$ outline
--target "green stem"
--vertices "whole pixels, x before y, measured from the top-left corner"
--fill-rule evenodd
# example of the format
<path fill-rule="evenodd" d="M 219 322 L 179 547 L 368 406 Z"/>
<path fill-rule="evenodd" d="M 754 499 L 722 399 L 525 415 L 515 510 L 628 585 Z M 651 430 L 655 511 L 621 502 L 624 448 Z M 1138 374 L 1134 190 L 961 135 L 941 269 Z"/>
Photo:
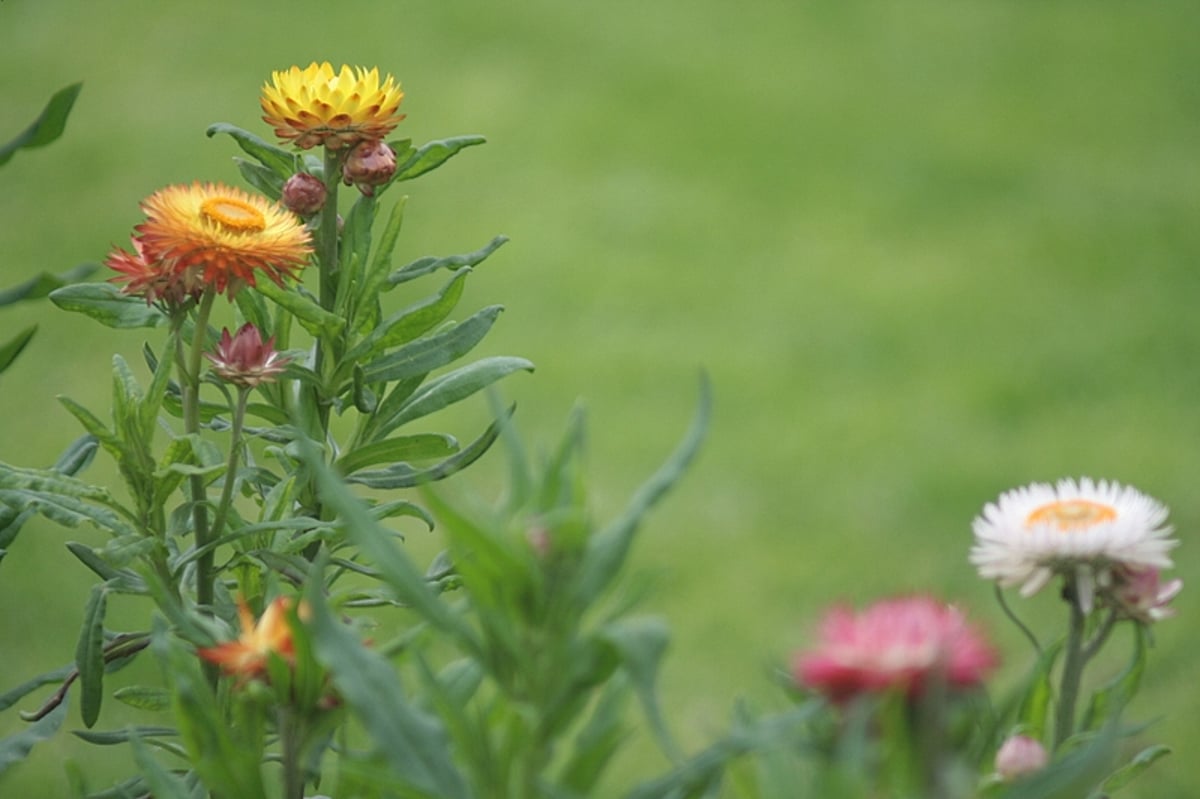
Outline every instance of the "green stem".
<path fill-rule="evenodd" d="M 305 779 L 303 756 L 304 731 L 297 715 L 286 708 L 281 708 L 279 716 L 279 727 L 284 786 L 283 799 L 304 799 Z"/>
<path fill-rule="evenodd" d="M 1055 718 L 1056 726 L 1053 749 L 1057 750 L 1074 732 L 1076 705 L 1081 685 L 1083 669 L 1087 661 L 1084 645 L 1084 630 L 1086 618 L 1079 604 L 1074 578 L 1069 578 L 1066 587 L 1066 593 L 1069 605 L 1069 627 Z"/>
<path fill-rule="evenodd" d="M 201 298 L 196 316 L 191 349 L 186 361 L 183 365 L 184 373 L 180 375 L 185 434 L 198 436 L 200 431 L 200 403 L 199 394 L 201 359 L 206 343 L 208 322 L 216 292 L 209 287 Z M 211 536 L 208 520 L 207 499 L 203 476 L 193 475 L 188 478 L 192 504 L 193 528 L 196 548 L 202 549 L 208 546 Z M 196 587 L 197 604 L 205 611 L 210 610 L 213 602 L 213 569 L 214 557 L 212 551 L 207 551 L 197 560 Z"/>
<path fill-rule="evenodd" d="M 1008 604 L 1004 596 L 1002 588 L 997 583 L 994 589 L 996 598 L 1004 614 L 1012 621 L 1031 643 L 1039 658 L 1043 655 L 1043 650 L 1037 638 L 1032 631 L 1015 613 Z"/>
<path fill-rule="evenodd" d="M 320 221 L 318 241 L 319 303 L 324 310 L 332 311 L 336 305 L 338 280 L 338 189 L 341 178 L 341 151 L 326 148 L 324 155 L 324 169 L 326 198 Z M 322 443 L 327 437 L 330 408 L 314 388 L 314 398 Z M 317 336 L 314 371 L 323 379 L 326 362 L 332 342 L 326 341 L 324 337 Z"/>
<path fill-rule="evenodd" d="M 236 481 L 236 474 L 241 448 L 241 439 L 247 403 L 250 391 L 249 386 L 239 386 L 236 403 L 233 412 L 228 456 L 223 489 L 211 528 L 212 539 L 218 539 L 223 532 L 231 504 Z"/>

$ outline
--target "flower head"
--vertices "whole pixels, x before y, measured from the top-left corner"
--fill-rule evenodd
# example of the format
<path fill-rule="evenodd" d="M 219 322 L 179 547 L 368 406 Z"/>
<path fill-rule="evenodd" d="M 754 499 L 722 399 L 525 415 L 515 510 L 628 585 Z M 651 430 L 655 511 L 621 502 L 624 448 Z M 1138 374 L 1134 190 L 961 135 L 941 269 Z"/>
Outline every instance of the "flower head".
<path fill-rule="evenodd" d="M 1045 768 L 1049 761 L 1049 756 L 1044 746 L 1036 739 L 1023 735 L 1015 735 L 1010 737 L 1002 744 L 995 757 L 996 772 L 1000 779 L 1007 782 L 1032 774 Z"/>
<path fill-rule="evenodd" d="M 222 379 L 243 387 L 255 387 L 266 382 L 272 382 L 290 360 L 274 350 L 274 336 L 264 342 L 257 327 L 247 322 L 232 337 L 227 329 L 223 329 L 216 351 L 204 354 L 213 364 L 213 370 Z"/>
<path fill-rule="evenodd" d="M 200 293 L 198 287 L 188 285 L 168 267 L 161 263 L 147 260 L 141 240 L 134 236 L 131 240 L 133 253 L 115 247 L 105 261 L 105 265 L 121 274 L 110 279 L 115 283 L 123 283 L 122 292 L 128 295 L 141 296 L 150 304 L 159 301 L 172 305 L 178 305 Z"/>
<path fill-rule="evenodd" d="M 217 664 L 225 673 L 247 679 L 261 675 L 266 671 L 268 660 L 272 654 L 291 660 L 294 654 L 293 633 L 287 616 L 293 605 L 293 600 L 287 597 L 279 597 L 269 604 L 256 624 L 252 613 L 242 598 L 238 599 L 238 612 L 241 629 L 238 639 L 198 650 L 198 655 L 207 661 Z M 302 618 L 305 613 L 305 606 L 301 605 L 299 609 Z"/>
<path fill-rule="evenodd" d="M 959 610 L 926 596 L 912 596 L 879 601 L 858 614 L 845 607 L 833 608 L 821 624 L 819 645 L 813 650 L 799 654 L 794 662 L 794 675 L 799 683 L 840 701 L 865 693 L 896 689 L 917 694 L 931 677 L 940 677 L 950 686 L 964 688 L 979 684 L 998 661 L 995 653 Z"/>
<path fill-rule="evenodd" d="M 352 146 L 361 141 L 383 139 L 405 116 L 397 112 L 405 93 L 391 75 L 386 75 L 381 83 L 378 69 L 352 68 L 344 64 L 336 74 L 329 62 L 313 62 L 305 69 L 293 65 L 289 70 L 272 72 L 272 81 L 264 84 L 260 102 L 264 113 L 263 120 L 273 127 L 279 138 L 293 141 L 301 150 L 321 145 L 336 149 Z"/>
<path fill-rule="evenodd" d="M 231 296 L 244 285 L 254 285 L 259 272 L 280 285 L 284 278 L 302 269 L 311 250 L 310 237 L 293 214 L 261 197 L 221 184 L 196 182 L 191 185 L 172 185 L 155 192 L 141 204 L 148 220 L 136 227 L 141 253 L 146 261 L 190 289 L 212 287 Z"/>
<path fill-rule="evenodd" d="M 325 185 L 320 179 L 309 173 L 300 172 L 292 175 L 284 184 L 281 193 L 281 201 L 285 207 L 302 217 L 309 217 L 320 211 L 325 206 L 327 191 Z"/>
<path fill-rule="evenodd" d="M 1064 479 L 1055 486 L 1037 483 L 1005 493 L 994 503 L 989 503 L 973 523 L 975 541 L 969 559 L 983 577 L 997 580 L 1001 586 L 1021 585 L 1021 595 L 1030 596 L 1042 588 L 1056 572 L 1074 576 L 1081 607 L 1090 611 L 1098 572 L 1104 573 L 1109 567 L 1166 568 L 1172 565 L 1167 553 L 1177 542 L 1170 538 L 1171 528 L 1166 524 L 1167 508 L 1132 488 L 1114 482 Z"/>
<path fill-rule="evenodd" d="M 1167 606 L 1183 588 L 1183 582 L 1180 578 L 1162 582 L 1159 570 L 1154 568 L 1142 568 L 1119 567 L 1113 572 L 1114 583 L 1109 588 L 1110 600 L 1123 616 L 1146 624 L 1174 616 L 1175 610 Z"/>

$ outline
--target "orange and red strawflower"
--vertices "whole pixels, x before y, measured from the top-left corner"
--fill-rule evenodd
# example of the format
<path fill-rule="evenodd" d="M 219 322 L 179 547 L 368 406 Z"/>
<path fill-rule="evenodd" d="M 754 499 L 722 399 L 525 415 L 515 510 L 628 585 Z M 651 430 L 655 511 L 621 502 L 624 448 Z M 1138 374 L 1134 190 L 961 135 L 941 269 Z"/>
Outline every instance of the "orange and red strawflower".
<path fill-rule="evenodd" d="M 818 645 L 812 650 L 798 654 L 793 665 L 794 676 L 799 684 L 841 702 L 862 694 L 898 690 L 911 695 L 918 694 L 932 680 L 942 680 L 951 688 L 967 688 L 979 685 L 997 664 L 997 655 L 980 633 L 969 624 L 961 611 L 928 596 L 911 596 L 880 601 L 857 613 L 846 607 L 836 607 L 829 611 L 821 625 Z"/>
<path fill-rule="evenodd" d="M 237 640 L 198 649 L 197 653 L 201 658 L 219 666 L 224 673 L 244 679 L 249 679 L 265 673 L 269 658 L 273 654 L 290 661 L 294 655 L 293 633 L 288 616 L 295 601 L 289 597 L 278 597 L 267 606 L 262 615 L 256 622 L 250 609 L 243 599 L 239 597 L 238 610 L 241 632 Z M 301 605 L 298 610 L 302 617 L 305 612 L 305 606 Z"/>
<path fill-rule="evenodd" d="M 404 96 L 401 86 L 389 73 L 381 79 L 377 68 L 368 69 L 344 65 L 336 73 L 329 62 L 314 62 L 304 69 L 294 66 L 285 71 L 274 71 L 270 82 L 264 84 L 260 100 L 265 122 L 273 127 L 277 136 L 303 149 L 323 145 L 333 150 L 351 147 L 363 141 L 380 140 L 390 133 L 404 117 L 398 110 Z"/>
<path fill-rule="evenodd" d="M 171 185 L 157 191 L 141 203 L 147 220 L 135 228 L 136 256 L 118 251 L 108 260 L 110 266 L 128 276 L 127 293 L 146 293 L 159 285 L 150 278 L 155 274 L 162 283 L 188 295 L 210 288 L 231 297 L 245 285 L 254 286 L 260 274 L 281 285 L 285 277 L 293 276 L 305 266 L 312 248 L 309 233 L 292 213 L 267 199 L 223 184 L 196 182 L 190 185 Z"/>
<path fill-rule="evenodd" d="M 194 299 L 201 291 L 203 286 L 189 286 L 165 264 L 147 260 L 141 240 L 135 236 L 131 238 L 132 253 L 115 247 L 105 261 L 105 265 L 119 273 L 110 282 L 122 284 L 121 289 L 124 294 L 143 297 L 149 305 L 160 301 L 168 305 L 179 305 L 190 298 Z"/>

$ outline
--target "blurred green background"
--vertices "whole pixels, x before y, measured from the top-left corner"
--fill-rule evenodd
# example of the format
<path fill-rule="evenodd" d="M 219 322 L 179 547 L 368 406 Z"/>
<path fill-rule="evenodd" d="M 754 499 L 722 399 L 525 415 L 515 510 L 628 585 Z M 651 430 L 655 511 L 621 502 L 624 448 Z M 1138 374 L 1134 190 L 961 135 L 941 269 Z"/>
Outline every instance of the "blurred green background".
<path fill-rule="evenodd" d="M 725 728 L 734 698 L 777 702 L 769 673 L 812 636 L 815 617 L 831 602 L 921 590 L 956 600 L 993 633 L 1009 653 L 1001 684 L 1010 684 L 1031 658 L 966 562 L 971 518 L 1003 489 L 1083 474 L 1129 482 L 1170 505 L 1181 540 L 1177 571 L 1192 584 L 1198 572 L 1200 393 L 1200 223 L 1200 4 L 1093 0 L 883 0 L 520 2 L 263 2 L 149 3 L 132 0 L 5 0 L 0 3 L 0 141 L 16 135 L 60 86 L 86 81 L 65 137 L 45 150 L 22 152 L 0 173 L 0 286 L 101 258 L 139 222 L 138 201 L 165 183 L 237 179 L 230 139 L 205 140 L 206 125 L 225 120 L 270 136 L 257 111 L 258 89 L 272 70 L 316 60 L 381 66 L 404 82 L 408 117 L 399 131 L 417 141 L 481 132 L 490 140 L 413 185 L 398 261 L 473 250 L 501 232 L 513 239 L 475 274 L 464 309 L 500 301 L 509 308 L 483 350 L 532 358 L 539 371 L 505 383 L 527 437 L 549 447 L 577 397 L 589 407 L 591 484 L 599 516 L 610 515 L 678 440 L 695 403 L 697 370 L 711 373 L 718 404 L 703 459 L 644 532 L 635 559 L 653 585 L 646 609 L 667 615 L 676 633 L 664 680 L 665 703 L 691 748 Z M 109 331 L 40 303 L 0 312 L 4 332 L 37 320 L 41 332 L 0 384 L 0 459 L 46 466 L 78 431 L 52 398 L 63 392 L 100 412 L 107 406 L 110 353 L 136 358 L 142 333 Z M 0 566 L 2 689 L 71 659 L 90 575 L 63 550 L 63 541 L 99 536 L 32 522 Z M 1128 792 L 1130 796 L 1195 797 L 1200 693 L 1195 682 L 1200 593 L 1190 584 L 1177 602 L 1181 617 L 1161 624 L 1137 720 L 1162 719 L 1143 736 L 1177 749 Z M 6 777 L 2 796 L 64 795 L 63 758 L 83 761 L 100 782 L 127 773 L 125 753 L 97 752 L 62 734 Z M 494 491 L 501 459 L 493 455 L 457 482 L 466 493 Z M 465 438 L 482 425 L 487 409 L 478 400 L 445 420 Z M 1019 605 L 1047 633 L 1062 620 L 1050 596 Z M 625 760 L 631 775 L 664 766 L 641 750 Z M 20 725 L 11 711 L 0 717 L 0 736 Z"/>

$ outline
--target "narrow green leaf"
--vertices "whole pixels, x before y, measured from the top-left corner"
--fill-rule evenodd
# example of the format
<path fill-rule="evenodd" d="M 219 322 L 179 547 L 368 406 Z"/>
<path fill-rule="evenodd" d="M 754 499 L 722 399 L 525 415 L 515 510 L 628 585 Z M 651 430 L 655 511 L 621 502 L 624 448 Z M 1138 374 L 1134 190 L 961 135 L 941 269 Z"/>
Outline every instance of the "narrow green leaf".
<path fill-rule="evenodd" d="M 380 237 L 369 267 L 363 274 L 354 299 L 353 323 L 355 332 L 362 333 L 375 327 L 380 319 L 380 306 L 378 298 L 384 287 L 391 264 L 391 259 L 402 227 L 407 198 L 401 198 L 393 208 L 383 232 Z"/>
<path fill-rule="evenodd" d="M 1052 672 L 1058 656 L 1061 652 L 1065 642 L 1060 639 L 1045 650 L 1034 667 L 1029 677 L 1018 708 L 1017 722 L 1024 727 L 1027 735 L 1039 740 L 1043 738 L 1046 727 L 1046 721 L 1054 693 L 1052 678 Z"/>
<path fill-rule="evenodd" d="M 380 571 L 395 594 L 435 627 L 450 634 L 469 649 L 474 649 L 474 636 L 468 625 L 460 618 L 430 590 L 423 576 L 406 554 L 392 542 L 393 535 L 378 524 L 369 511 L 324 462 L 320 450 L 310 441 L 300 439 L 299 444 L 304 460 L 315 475 L 321 501 L 344 523 L 347 535 Z"/>
<path fill-rule="evenodd" d="M 77 542 L 67 542 L 66 547 L 76 558 L 94 573 L 105 581 L 110 589 L 123 593 L 143 594 L 148 590 L 144 581 L 137 573 L 130 569 L 118 569 L 107 562 L 91 548 L 84 544 Z"/>
<path fill-rule="evenodd" d="M 191 799 L 193 793 L 181 778 L 167 769 L 155 758 L 135 731 L 129 740 L 138 769 L 145 782 L 145 786 L 154 799 Z"/>
<path fill-rule="evenodd" d="M 44 272 L 18 285 L 0 292 L 0 306 L 5 306 L 23 300 L 39 299 L 47 296 L 54 290 L 79 281 L 96 271 L 98 264 L 86 263 L 75 267 L 57 276 Z"/>
<path fill-rule="evenodd" d="M 1082 730 L 1094 730 L 1117 722 L 1125 708 L 1137 692 L 1146 664 L 1146 635 L 1141 625 L 1133 623 L 1133 651 L 1129 662 L 1124 670 L 1109 682 L 1093 693 L 1091 700 L 1084 716 Z"/>
<path fill-rule="evenodd" d="M 73 528 L 84 522 L 93 524 L 100 529 L 105 530 L 119 536 L 132 536 L 135 532 L 134 528 L 123 521 L 121 517 L 105 508 L 96 506 L 73 497 L 52 493 L 41 493 L 33 491 L 16 489 L 0 489 L 0 504 L 8 504 L 34 510 L 56 523 Z M 125 515 L 130 516 L 126 510 Z"/>
<path fill-rule="evenodd" d="M 81 688 L 81 714 L 85 727 L 92 727 L 98 718 L 103 699 L 104 647 L 103 625 L 107 607 L 108 588 L 104 585 L 95 585 L 92 591 L 84 613 L 84 619 L 75 654 L 75 661 Z"/>
<path fill-rule="evenodd" d="M 61 287 L 51 292 L 49 296 L 53 303 L 64 310 L 82 313 L 109 327 L 120 329 L 155 327 L 166 324 L 167 318 L 162 312 L 139 298 L 122 294 L 118 288 L 108 283 L 84 283 Z"/>
<path fill-rule="evenodd" d="M 280 199 L 285 179 L 273 170 L 258 163 L 239 158 L 234 158 L 235 165 L 245 180 L 254 188 L 271 199 L 276 201 Z"/>
<path fill-rule="evenodd" d="M 267 142 L 254 134 L 228 123 L 215 123 L 206 130 L 206 135 L 211 138 L 218 133 L 224 133 L 230 135 L 242 150 L 253 157 L 266 167 L 285 180 L 299 170 L 297 156 L 290 152 Z"/>
<path fill-rule="evenodd" d="M 380 425 L 378 435 L 385 435 L 405 423 L 423 417 L 464 399 L 514 372 L 534 370 L 534 365 L 526 359 L 507 356 L 497 356 L 483 359 L 462 367 L 424 385 L 402 406 L 396 414 Z"/>
<path fill-rule="evenodd" d="M 669 642 L 669 628 L 661 619 L 624 619 L 605 626 L 598 634 L 618 651 L 623 667 L 629 675 L 651 729 L 663 750 L 672 761 L 679 761 L 683 755 L 667 727 L 658 698 L 657 683 L 659 669 Z"/>
<path fill-rule="evenodd" d="M 1157 761 L 1173 751 L 1170 747 L 1163 745 L 1153 745 L 1141 751 L 1131 759 L 1131 761 L 1106 778 L 1102 784 L 1102 789 L 1106 792 L 1114 792 L 1123 788 Z"/>
<path fill-rule="evenodd" d="M 438 333 L 409 342 L 398 350 L 368 363 L 363 366 L 365 380 L 370 383 L 388 382 L 406 379 L 425 374 L 454 362 L 472 350 L 487 334 L 503 310 L 502 306 L 492 305 L 479 311 L 464 321 Z"/>
<path fill-rule="evenodd" d="M 318 659 L 329 671 L 335 686 L 369 734 L 379 754 L 387 760 L 396 776 L 410 783 L 421 795 L 446 799 L 469 799 L 471 792 L 455 764 L 446 731 L 437 717 L 421 711 L 408 701 L 390 663 L 379 654 L 366 648 L 354 633 L 331 614 L 325 602 L 323 582 L 315 575 L 309 579 L 307 597 L 313 614 L 310 623 L 314 651 Z"/>
<path fill-rule="evenodd" d="M 476 266 L 509 240 L 503 235 L 494 238 L 485 246 L 471 253 L 443 257 L 425 256 L 393 272 L 386 280 L 385 291 L 395 286 L 444 268 L 456 269 L 466 266 Z"/>
<path fill-rule="evenodd" d="M 25 759 L 36 744 L 53 736 L 60 727 L 67 711 L 67 702 L 63 701 L 60 705 L 41 719 L 21 731 L 0 740 L 0 775 L 4 774 L 8 767 Z"/>
<path fill-rule="evenodd" d="M 28 344 L 37 330 L 37 324 L 27 327 L 10 340 L 0 344 L 0 372 L 5 371 Z"/>
<path fill-rule="evenodd" d="M 147 686 L 126 686 L 114 692 L 113 698 L 132 707 L 149 711 L 160 711 L 169 708 L 171 699 L 169 692 L 164 689 Z M 172 728 L 162 728 L 169 731 L 169 734 L 177 734 Z M 148 735 L 143 730 L 141 735 Z"/>
<path fill-rule="evenodd" d="M 0 695 L 0 711 L 7 710 L 25 697 L 42 687 L 49 684 L 61 684 L 73 671 L 73 666 L 66 666 L 44 673 L 28 680 Z"/>
<path fill-rule="evenodd" d="M 426 143 L 413 152 L 403 163 L 398 166 L 392 183 L 413 179 L 437 168 L 465 148 L 486 143 L 485 137 L 478 135 L 466 135 Z"/>
<path fill-rule="evenodd" d="M 391 489 L 412 487 L 444 479 L 460 471 L 470 465 L 486 452 L 499 435 L 498 424 L 494 423 L 485 430 L 483 434 L 464 449 L 434 465 L 423 469 L 416 469 L 406 463 L 394 463 L 383 469 L 376 470 L 358 471 L 345 478 L 346 482 L 359 484 L 378 489 Z"/>
<path fill-rule="evenodd" d="M 102 732 L 96 731 L 71 731 L 75 736 L 91 744 L 101 746 L 107 746 L 123 744 L 128 742 L 135 737 L 141 738 L 172 737 L 178 736 L 178 731 L 173 727 L 150 726 L 136 726 L 123 729 Z M 157 690 L 168 702 L 163 707 L 169 706 L 170 694 L 160 689 L 144 689 L 148 690 Z M 140 705 L 133 705 L 145 709 L 163 709 L 158 707 L 151 708 Z M 128 689 L 122 689 L 114 694 L 126 693 Z"/>
<path fill-rule="evenodd" d="M 588 540 L 577 588 L 581 603 L 587 607 L 608 586 L 624 564 L 634 537 L 643 517 L 674 485 L 682 476 L 698 452 L 706 433 L 711 411 L 711 388 L 706 376 L 701 381 L 699 405 L 690 428 L 679 446 L 653 476 L 640 487 L 621 516 Z"/>
<path fill-rule="evenodd" d="M 336 462 L 335 466 L 344 475 L 352 474 L 365 467 L 381 463 L 390 463 L 398 461 L 428 460 L 448 457 L 459 451 L 458 443 L 453 437 L 445 434 L 430 433 L 398 437 L 375 442 L 348 452 Z"/>
<path fill-rule="evenodd" d="M 629 687 L 626 679 L 614 678 L 608 682 L 597 701 L 586 724 L 575 737 L 569 759 L 563 764 L 561 781 L 564 786 L 580 796 L 592 795 L 597 783 L 628 733 L 624 720 L 623 712 L 629 693 Z"/>
<path fill-rule="evenodd" d="M 47 145 L 60 137 L 65 129 L 68 116 L 82 88 L 82 83 L 76 83 L 61 89 L 53 95 L 37 118 L 23 131 L 10 141 L 0 146 L 0 166 L 6 164 L 18 150 L 35 148 Z"/>
<path fill-rule="evenodd" d="M 296 291 L 283 288 L 266 278 L 256 282 L 255 290 L 292 314 L 306 331 L 315 336 L 332 336 L 340 332 L 345 323 L 342 317 L 323 309 L 320 305 Z"/>
<path fill-rule="evenodd" d="M 451 279 L 435 294 L 398 312 L 377 325 L 369 335 L 349 350 L 343 358 L 343 364 L 350 364 L 374 358 L 388 349 L 414 340 L 444 320 L 457 304 L 462 295 L 466 277 L 472 272 L 468 266 L 456 271 Z"/>

